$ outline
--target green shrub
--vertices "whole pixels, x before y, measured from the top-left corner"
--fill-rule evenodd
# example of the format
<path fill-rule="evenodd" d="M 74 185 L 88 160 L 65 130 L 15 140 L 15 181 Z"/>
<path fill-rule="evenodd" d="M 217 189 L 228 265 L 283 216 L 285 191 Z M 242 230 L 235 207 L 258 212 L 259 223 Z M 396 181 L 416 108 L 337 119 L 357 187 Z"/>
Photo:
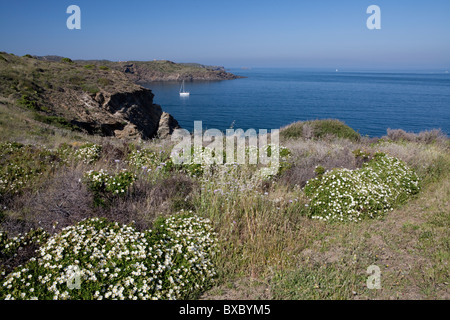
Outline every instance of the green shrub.
<path fill-rule="evenodd" d="M 121 196 L 127 193 L 129 188 L 133 183 L 136 179 L 136 176 L 130 172 L 126 171 L 122 171 L 114 175 L 110 174 L 102 169 L 100 171 L 96 171 L 92 170 L 85 173 L 84 179 L 89 189 L 93 192 L 94 196 L 94 206 L 102 206 L 107 205 L 112 198 L 116 196 Z"/>
<path fill-rule="evenodd" d="M 315 137 L 319 138 L 323 137 L 327 135 L 331 135 L 340 138 L 351 139 L 349 140 L 357 141 L 360 139 L 360 135 L 351 128 L 342 122 L 338 120 L 328 119 L 330 120 L 323 120 L 308 122 L 312 125 Z"/>
<path fill-rule="evenodd" d="M 113 81 L 109 79 L 105 78 L 99 78 L 97 81 L 97 83 L 101 86 L 105 87 L 113 84 Z"/>
<path fill-rule="evenodd" d="M 95 67 L 95 65 L 91 64 L 87 64 L 89 65 L 84 65 L 84 68 L 89 69 L 94 69 Z"/>
<path fill-rule="evenodd" d="M 68 79 L 68 80 L 70 84 L 78 86 L 84 85 L 84 83 L 85 79 L 83 77 L 76 75 L 72 76 Z"/>
<path fill-rule="evenodd" d="M 41 110 L 37 101 L 32 97 L 26 94 L 25 94 L 16 102 L 21 105 L 31 110 L 35 111 L 39 111 Z"/>
<path fill-rule="evenodd" d="M 79 128 L 73 125 L 68 121 L 65 118 L 56 116 L 48 116 L 37 113 L 34 114 L 34 119 L 41 122 L 48 124 L 53 125 L 60 128 L 72 130 L 79 130 Z"/>
<path fill-rule="evenodd" d="M 61 62 L 66 63 L 73 63 L 73 61 L 69 58 L 63 58 L 62 57 Z"/>
<path fill-rule="evenodd" d="M 102 70 L 110 70 L 110 68 L 106 66 L 100 66 L 99 69 Z"/>
<path fill-rule="evenodd" d="M 57 156 L 52 151 L 46 150 L 41 150 L 30 145 L 25 145 L 13 142 L 8 142 L 0 144 L 0 195 L 8 193 L 13 194 L 19 193 L 23 189 L 32 185 L 32 183 L 38 179 L 40 175 L 49 170 L 57 164 Z"/>
<path fill-rule="evenodd" d="M 16 255 L 18 251 L 28 245 L 35 244 L 40 244 L 45 243 L 49 236 L 43 229 L 31 229 L 30 231 L 24 234 L 20 234 L 12 238 L 8 238 L 7 232 L 0 231 L 0 258 L 7 258 Z"/>
<path fill-rule="evenodd" d="M 22 57 L 28 58 L 32 58 L 34 57 L 29 54 L 27 54 Z"/>
<path fill-rule="evenodd" d="M 153 179 L 159 175 L 165 175 L 170 172 L 182 167 L 175 166 L 171 159 L 166 153 L 162 152 L 156 152 L 149 149 L 142 149 L 140 150 L 133 150 L 128 156 L 128 162 L 131 167 L 136 170 L 143 173 L 148 173 Z"/>
<path fill-rule="evenodd" d="M 354 130 L 342 122 L 338 120 L 332 119 L 327 119 L 325 120 L 318 120 L 302 122 L 297 122 L 290 125 L 284 128 L 280 132 L 281 136 L 286 139 L 295 139 L 303 137 L 306 138 L 322 138 L 328 135 L 336 137 L 341 138 L 357 141 L 360 139 L 360 135 Z M 310 131 L 310 137 L 305 135 L 304 131 L 307 127 Z"/>
<path fill-rule="evenodd" d="M 326 171 L 324 167 L 319 165 L 320 166 L 316 166 L 315 171 L 315 172 L 319 177 L 323 175 Z"/>
<path fill-rule="evenodd" d="M 285 138 L 286 139 L 297 139 L 303 137 L 303 130 L 304 122 L 296 122 L 282 129 L 280 132 L 281 137 Z"/>
<path fill-rule="evenodd" d="M 311 217 L 323 220 L 352 221 L 359 221 L 366 217 L 374 218 L 382 215 L 393 208 L 398 202 L 404 202 L 410 195 L 419 192 L 418 178 L 414 171 L 410 169 L 401 160 L 382 154 L 377 154 L 373 159 L 358 170 L 336 169 L 327 172 L 314 179 L 309 180 L 304 189 L 310 200 L 309 207 Z"/>
<path fill-rule="evenodd" d="M 23 266 L 17 268 L 0 283 L 0 299 L 74 299 L 78 300 L 105 299 L 185 299 L 194 297 L 209 285 L 215 273 L 211 259 L 216 249 L 216 237 L 213 233 L 209 221 L 192 215 L 182 213 L 156 222 L 153 230 L 139 232 L 131 226 L 121 225 L 97 218 L 86 220 L 64 229 L 58 234 L 53 236 L 40 248 L 38 257 L 32 259 Z"/>
<path fill-rule="evenodd" d="M 75 151 L 74 155 L 75 159 L 82 161 L 82 162 L 87 164 L 91 164 L 97 161 L 100 157 L 101 152 L 102 150 L 102 146 L 96 144 L 88 143 L 83 145 L 80 148 Z"/>
<path fill-rule="evenodd" d="M 100 90 L 97 86 L 88 84 L 83 84 L 81 87 L 83 91 L 87 92 L 88 93 L 93 95 L 99 92 Z"/>
<path fill-rule="evenodd" d="M 128 156 L 128 161 L 129 165 L 137 169 L 144 169 L 153 168 L 161 164 L 161 162 L 165 160 L 161 157 L 161 153 L 158 153 L 148 149 L 142 149 L 140 150 L 133 150 Z"/>

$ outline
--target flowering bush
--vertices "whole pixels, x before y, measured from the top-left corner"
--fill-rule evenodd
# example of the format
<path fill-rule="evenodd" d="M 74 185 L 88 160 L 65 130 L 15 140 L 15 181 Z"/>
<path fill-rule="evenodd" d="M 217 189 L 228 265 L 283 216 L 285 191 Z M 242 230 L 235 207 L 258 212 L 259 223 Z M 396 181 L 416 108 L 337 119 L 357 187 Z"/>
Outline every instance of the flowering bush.
<path fill-rule="evenodd" d="M 374 218 L 392 209 L 396 202 L 403 202 L 409 195 L 417 193 L 419 189 L 417 175 L 400 160 L 383 154 L 376 154 L 373 160 L 364 165 L 363 168 L 357 170 L 339 169 L 328 171 L 316 178 L 309 180 L 305 188 L 305 193 L 310 199 L 309 207 L 312 218 L 327 220 L 350 221 L 358 221 L 367 217 Z"/>
<path fill-rule="evenodd" d="M 101 152 L 102 148 L 100 145 L 93 144 L 91 143 L 87 143 L 76 150 L 74 154 L 75 158 L 87 164 L 91 164 L 97 161 L 100 157 Z"/>
<path fill-rule="evenodd" d="M 105 200 L 117 195 L 124 195 L 136 179 L 136 175 L 124 170 L 114 175 L 110 174 L 106 171 L 102 169 L 98 171 L 91 170 L 85 173 L 84 180 L 88 187 L 94 194 L 94 205 L 105 205 Z"/>
<path fill-rule="evenodd" d="M 30 245 L 39 245 L 43 243 L 48 239 L 49 235 L 42 229 L 32 229 L 25 234 L 20 234 L 12 238 L 8 238 L 7 232 L 0 231 L 0 261 L 4 259 L 8 259 L 17 255 L 19 251 Z M 0 265 L 0 280 L 5 274 L 6 270 L 5 265 Z"/>
<path fill-rule="evenodd" d="M 135 150 L 131 152 L 128 158 L 128 162 L 130 166 L 139 171 L 143 173 L 150 174 L 151 178 L 156 178 L 161 175 L 166 176 L 166 174 L 172 171 L 177 169 L 177 167 L 168 156 L 168 155 L 163 152 L 157 152 L 147 149 L 143 149 L 139 150 Z"/>
<path fill-rule="evenodd" d="M 48 234 L 42 229 L 31 229 L 28 233 L 24 234 L 20 234 L 15 237 L 9 239 L 6 232 L 0 230 L 0 257 L 7 257 L 15 255 L 19 249 L 25 246 L 33 243 L 38 244 L 43 243 L 48 238 Z"/>
<path fill-rule="evenodd" d="M 129 154 L 128 159 L 129 165 L 138 169 L 142 169 L 153 168 L 159 165 L 162 161 L 162 159 L 160 159 L 160 155 L 158 153 L 148 149 L 144 149 L 140 150 L 134 150 Z"/>
<path fill-rule="evenodd" d="M 283 146 L 278 146 L 278 158 L 279 164 L 277 170 L 261 170 L 261 175 L 263 179 L 270 179 L 277 175 L 281 174 L 291 167 L 291 165 L 288 161 L 292 152 L 287 148 Z M 271 157 L 273 150 L 276 150 L 277 146 L 271 144 L 267 144 L 263 149 L 263 153 L 267 155 L 267 157 Z M 268 169 L 274 164 L 269 163 L 268 165 Z"/>
<path fill-rule="evenodd" d="M 158 220 L 153 231 L 139 232 L 131 226 L 121 225 L 97 218 L 86 220 L 62 230 L 60 234 L 53 236 L 40 248 L 38 257 L 30 260 L 26 265 L 17 267 L 13 272 L 7 275 L 0 285 L 0 298 L 5 299 L 162 299 L 177 299 L 189 297 L 203 289 L 208 285 L 215 273 L 211 259 L 216 247 L 216 239 L 208 220 L 182 213 L 165 219 Z"/>
<path fill-rule="evenodd" d="M 25 145 L 13 142 L 8 142 L 0 144 L 0 195 L 7 193 L 19 193 L 24 187 L 29 186 L 31 182 L 35 181 L 44 171 L 48 170 L 54 166 L 57 159 L 56 155 L 49 150 L 44 149 L 40 149 L 30 145 Z"/>
<path fill-rule="evenodd" d="M 167 168 L 177 170 L 183 172 L 192 177 L 200 177 L 203 175 L 206 165 L 212 161 L 214 154 L 214 150 L 206 147 L 191 147 L 191 157 L 189 161 L 185 161 L 181 164 L 176 164 L 173 162 L 173 158 L 169 158 L 167 162 L 168 165 Z"/>

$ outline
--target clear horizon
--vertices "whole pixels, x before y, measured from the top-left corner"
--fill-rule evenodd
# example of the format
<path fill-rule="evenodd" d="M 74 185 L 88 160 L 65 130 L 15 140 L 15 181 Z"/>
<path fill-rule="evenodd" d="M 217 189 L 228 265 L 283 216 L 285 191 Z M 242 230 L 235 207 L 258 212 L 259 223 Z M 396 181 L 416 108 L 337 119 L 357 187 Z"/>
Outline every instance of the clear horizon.
<path fill-rule="evenodd" d="M 115 61 L 150 60 L 170 60 L 176 62 L 192 62 L 210 65 L 220 65 L 228 68 L 251 67 L 276 67 L 378 71 L 383 70 L 444 71 L 450 69 L 450 23 L 448 16 L 450 9 L 450 1 L 438 0 L 433 2 L 417 1 L 358 0 L 302 2 L 298 1 L 245 1 L 210 2 L 201 0 L 188 3 L 180 1 L 108 1 L 65 1 L 2 1 L 2 10 L 0 14 L 0 50 L 19 55 L 29 54 L 42 56 L 57 55 L 78 59 L 103 59 Z M 366 10 L 372 3 L 381 7 L 381 30 L 369 30 L 366 26 L 367 15 Z M 81 8 L 81 30 L 70 30 L 66 28 L 67 7 L 74 4 Z"/>

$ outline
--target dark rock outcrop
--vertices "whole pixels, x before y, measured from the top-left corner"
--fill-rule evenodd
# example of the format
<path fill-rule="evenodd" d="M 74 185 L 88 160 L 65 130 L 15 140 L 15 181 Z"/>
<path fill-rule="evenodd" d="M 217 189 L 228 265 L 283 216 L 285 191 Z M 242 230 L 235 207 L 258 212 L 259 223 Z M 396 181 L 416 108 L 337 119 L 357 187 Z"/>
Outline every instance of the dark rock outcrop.
<path fill-rule="evenodd" d="M 148 89 L 139 86 L 135 91 L 111 93 L 107 92 L 99 92 L 94 96 L 86 95 L 82 97 L 75 95 L 74 100 L 79 100 L 77 104 L 71 106 L 71 111 L 76 113 L 76 120 L 71 122 L 91 133 L 99 133 L 106 136 L 115 136 L 119 138 L 127 138 L 150 139 L 158 136 L 164 138 L 171 134 L 175 128 L 179 128 L 178 122 L 169 114 L 162 111 L 161 106 L 153 103 L 153 93 Z"/>

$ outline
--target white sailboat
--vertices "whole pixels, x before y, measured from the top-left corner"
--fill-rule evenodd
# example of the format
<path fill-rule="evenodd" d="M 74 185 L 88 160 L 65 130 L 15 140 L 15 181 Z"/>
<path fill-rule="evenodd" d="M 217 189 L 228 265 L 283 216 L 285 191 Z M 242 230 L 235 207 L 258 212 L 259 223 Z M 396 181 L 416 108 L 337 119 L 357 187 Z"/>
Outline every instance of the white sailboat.
<path fill-rule="evenodd" d="M 180 89 L 180 97 L 187 97 L 191 94 L 190 93 L 185 91 L 184 83 L 184 79 L 183 81 Z"/>

